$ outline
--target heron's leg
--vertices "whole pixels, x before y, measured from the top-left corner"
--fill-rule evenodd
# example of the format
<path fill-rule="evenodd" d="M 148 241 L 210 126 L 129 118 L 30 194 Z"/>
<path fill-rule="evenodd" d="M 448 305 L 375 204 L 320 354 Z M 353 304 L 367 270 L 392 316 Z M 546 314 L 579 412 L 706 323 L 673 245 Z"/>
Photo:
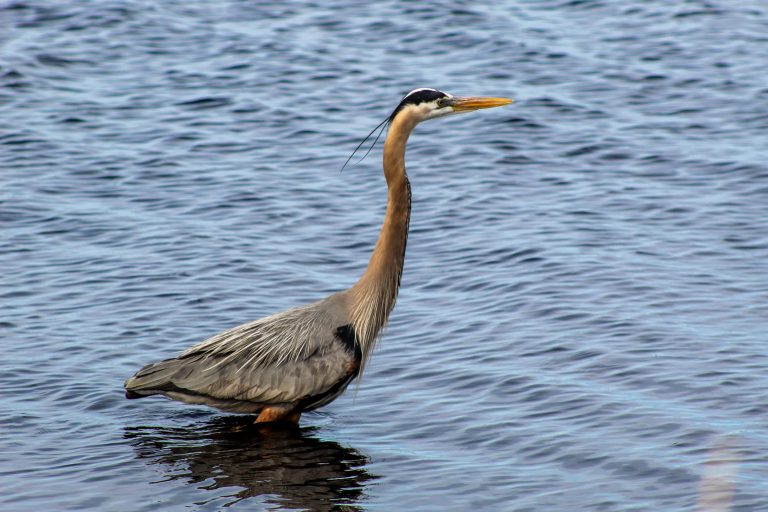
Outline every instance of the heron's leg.
<path fill-rule="evenodd" d="M 297 410 L 294 410 L 284 418 L 284 420 L 292 423 L 298 425 L 301 415 L 301 411 Z"/>
<path fill-rule="evenodd" d="M 279 405 L 266 406 L 260 413 L 254 423 L 265 423 L 283 421 L 298 424 L 301 413 L 302 412 L 294 409 L 294 404 L 283 404 Z"/>

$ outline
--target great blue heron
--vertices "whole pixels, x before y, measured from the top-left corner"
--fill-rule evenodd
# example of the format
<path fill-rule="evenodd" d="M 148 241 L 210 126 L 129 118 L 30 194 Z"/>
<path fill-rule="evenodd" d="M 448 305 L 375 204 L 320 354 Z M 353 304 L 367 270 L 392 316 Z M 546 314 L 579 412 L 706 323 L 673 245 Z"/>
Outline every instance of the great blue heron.
<path fill-rule="evenodd" d="M 226 411 L 257 414 L 256 423 L 282 421 L 298 423 L 301 413 L 326 405 L 339 396 L 354 378 L 361 374 L 374 345 L 394 306 L 399 289 L 408 233 L 411 199 L 410 185 L 406 175 L 404 158 L 408 137 L 418 122 L 447 115 L 506 105 L 513 101 L 505 98 L 470 97 L 460 98 L 431 88 L 419 88 L 407 94 L 383 124 L 389 126 L 383 152 L 383 169 L 388 188 L 387 210 L 378 239 L 364 274 L 350 289 L 335 293 L 319 301 L 287 310 L 225 331 L 189 348 L 177 357 L 145 366 L 125 382 L 126 398 L 137 398 L 158 394 L 190 404 L 204 404 Z"/>

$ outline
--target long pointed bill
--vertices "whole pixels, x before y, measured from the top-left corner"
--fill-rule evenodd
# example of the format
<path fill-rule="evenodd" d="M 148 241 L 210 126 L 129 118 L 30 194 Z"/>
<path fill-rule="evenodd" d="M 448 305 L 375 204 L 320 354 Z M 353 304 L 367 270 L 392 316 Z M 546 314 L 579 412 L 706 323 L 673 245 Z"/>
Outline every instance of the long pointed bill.
<path fill-rule="evenodd" d="M 513 100 L 505 98 L 483 97 L 460 97 L 453 99 L 452 104 L 454 112 L 467 112 L 482 109 L 497 107 L 507 105 L 513 102 Z"/>

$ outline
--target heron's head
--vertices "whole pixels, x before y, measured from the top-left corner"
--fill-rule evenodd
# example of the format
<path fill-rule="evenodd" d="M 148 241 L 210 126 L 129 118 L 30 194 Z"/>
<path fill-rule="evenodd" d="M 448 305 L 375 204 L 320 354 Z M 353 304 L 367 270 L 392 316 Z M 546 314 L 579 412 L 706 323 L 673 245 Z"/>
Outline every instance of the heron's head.
<path fill-rule="evenodd" d="M 447 93 L 431 88 L 419 88 L 408 93 L 401 101 L 389 118 L 390 122 L 400 114 L 407 114 L 417 123 L 426 120 L 453 114 L 469 112 L 480 109 L 496 107 L 510 104 L 513 100 L 505 98 L 481 97 L 455 97 Z"/>
<path fill-rule="evenodd" d="M 474 111 L 480 109 L 496 107 L 510 104 L 513 100 L 505 98 L 483 97 L 456 97 L 438 90 L 430 88 L 419 88 L 410 92 L 403 98 L 394 111 L 366 136 L 355 149 L 342 167 L 342 171 L 361 147 L 365 144 L 374 133 L 379 130 L 373 142 L 365 154 L 358 162 L 363 160 L 372 150 L 383 131 L 393 126 L 398 134 L 405 134 L 406 139 L 414 127 L 422 121 L 448 115 Z"/>

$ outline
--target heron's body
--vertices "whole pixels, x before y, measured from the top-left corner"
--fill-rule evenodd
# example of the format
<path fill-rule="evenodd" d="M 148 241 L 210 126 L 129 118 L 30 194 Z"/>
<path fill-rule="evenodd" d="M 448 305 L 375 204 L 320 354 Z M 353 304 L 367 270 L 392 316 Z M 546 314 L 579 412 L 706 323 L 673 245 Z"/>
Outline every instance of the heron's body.
<path fill-rule="evenodd" d="M 494 98 L 456 98 L 433 89 L 417 89 L 406 96 L 389 119 L 390 127 L 384 148 L 383 165 L 388 188 L 387 210 L 380 234 L 366 270 L 354 286 L 316 302 L 284 311 L 225 331 L 183 352 L 177 357 L 145 366 L 125 383 L 127 398 L 136 398 L 157 394 L 187 403 L 208 405 L 227 411 L 258 414 L 257 422 L 285 421 L 298 422 L 301 413 L 326 405 L 339 396 L 362 371 L 378 336 L 394 306 L 400 284 L 408 232 L 411 201 L 410 187 L 405 171 L 405 147 L 411 131 L 420 121 L 452 113 L 509 104 L 509 100 Z"/>

